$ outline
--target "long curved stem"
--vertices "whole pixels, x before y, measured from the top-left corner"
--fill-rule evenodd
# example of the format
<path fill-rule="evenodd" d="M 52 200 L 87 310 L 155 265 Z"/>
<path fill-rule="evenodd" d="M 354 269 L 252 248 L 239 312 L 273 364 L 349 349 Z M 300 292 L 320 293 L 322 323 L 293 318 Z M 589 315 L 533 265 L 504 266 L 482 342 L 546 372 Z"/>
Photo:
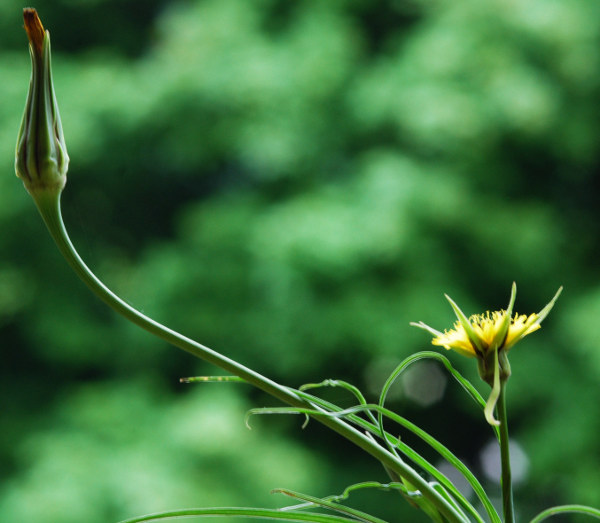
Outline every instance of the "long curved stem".
<path fill-rule="evenodd" d="M 110 307 L 135 324 L 167 342 L 242 379 L 287 404 L 295 407 L 315 409 L 315 405 L 300 397 L 291 389 L 279 384 L 243 365 L 160 324 L 131 307 L 111 291 L 93 274 L 80 257 L 70 240 L 62 219 L 60 203 L 60 194 L 50 193 L 39 193 L 34 196 L 37 207 L 51 235 L 64 258 L 88 288 Z M 344 437 L 374 457 L 384 465 L 409 481 L 423 494 L 450 523 L 464 523 L 463 518 L 446 499 L 437 492 L 411 467 L 373 440 L 344 421 L 333 417 L 314 415 L 315 419 Z"/>
<path fill-rule="evenodd" d="M 506 381 L 502 381 L 497 407 L 498 413 L 498 418 L 500 423 L 499 430 L 499 438 L 501 457 L 501 484 L 503 504 L 504 523 L 514 523 L 514 512 L 511 471 L 508 428 L 506 406 Z"/>

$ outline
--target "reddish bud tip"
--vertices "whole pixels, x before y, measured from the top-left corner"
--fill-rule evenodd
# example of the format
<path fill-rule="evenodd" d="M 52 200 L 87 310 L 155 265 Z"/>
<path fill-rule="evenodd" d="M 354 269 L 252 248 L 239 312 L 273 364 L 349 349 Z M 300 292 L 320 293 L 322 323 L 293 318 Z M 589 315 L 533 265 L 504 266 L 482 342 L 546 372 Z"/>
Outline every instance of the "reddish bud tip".
<path fill-rule="evenodd" d="M 38 15 L 36 10 L 32 8 L 24 8 L 23 12 L 25 29 L 29 40 L 36 52 L 41 56 L 43 47 L 43 42 L 45 34 L 44 28 Z"/>

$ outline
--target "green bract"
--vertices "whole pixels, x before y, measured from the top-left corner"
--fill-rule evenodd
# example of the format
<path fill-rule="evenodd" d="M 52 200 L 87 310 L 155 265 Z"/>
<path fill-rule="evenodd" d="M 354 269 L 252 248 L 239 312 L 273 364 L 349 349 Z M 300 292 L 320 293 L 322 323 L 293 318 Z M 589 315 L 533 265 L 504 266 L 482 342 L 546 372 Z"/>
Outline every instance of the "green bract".
<path fill-rule="evenodd" d="M 65 184 L 69 160 L 64 139 L 60 117 L 52 80 L 50 38 L 49 32 L 44 29 L 34 9 L 24 9 L 25 28 L 28 34 L 32 68 L 29 90 L 24 113 L 17 141 L 15 167 L 17 176 L 22 179 L 27 190 L 34 198 L 41 193 L 60 193 Z"/>

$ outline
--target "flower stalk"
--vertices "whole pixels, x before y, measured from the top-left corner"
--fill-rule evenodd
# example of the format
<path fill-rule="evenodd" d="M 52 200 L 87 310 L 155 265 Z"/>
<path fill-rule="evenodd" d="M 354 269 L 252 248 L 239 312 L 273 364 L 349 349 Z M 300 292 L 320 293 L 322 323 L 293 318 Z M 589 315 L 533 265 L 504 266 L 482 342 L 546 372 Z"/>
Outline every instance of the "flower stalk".
<path fill-rule="evenodd" d="M 293 389 L 286 387 L 235 361 L 151 319 L 130 306 L 106 287 L 84 263 L 71 242 L 63 222 L 60 204 L 60 194 L 45 193 L 36 198 L 37 207 L 50 233 L 63 257 L 88 288 L 110 307 L 130 321 L 152 334 L 181 349 L 236 376 L 267 393 L 273 397 L 293 407 L 316 410 L 321 408 L 298 396 Z M 312 414 L 313 418 L 347 439 L 381 462 L 384 466 L 411 483 L 449 523 L 464 523 L 464 519 L 451 503 L 431 486 L 415 469 L 371 438 L 342 419 L 325 415 Z"/>
<path fill-rule="evenodd" d="M 501 463 L 501 485 L 503 505 L 504 523 L 514 523 L 514 509 L 512 485 L 511 465 L 510 460 L 510 445 L 507 414 L 506 407 L 506 380 L 501 384 L 497 407 L 498 419 L 500 423 L 499 430 L 499 439 Z"/>

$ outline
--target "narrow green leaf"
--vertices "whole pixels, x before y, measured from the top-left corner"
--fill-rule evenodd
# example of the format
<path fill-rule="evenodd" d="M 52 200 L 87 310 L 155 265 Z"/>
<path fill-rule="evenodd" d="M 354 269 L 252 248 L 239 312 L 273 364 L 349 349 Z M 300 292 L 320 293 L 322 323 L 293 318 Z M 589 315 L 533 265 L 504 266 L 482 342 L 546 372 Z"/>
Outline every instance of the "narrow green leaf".
<path fill-rule="evenodd" d="M 322 399 L 302 392 L 298 392 L 304 399 L 329 411 L 329 415 L 343 418 L 384 439 L 389 446 L 397 448 L 417 465 L 430 474 L 446 488 L 452 492 L 466 510 L 478 521 L 482 521 L 480 516 L 461 493 L 457 491 L 453 484 L 433 466 L 407 445 L 384 431 L 382 423 L 376 427 L 364 419 L 354 414 L 362 411 L 379 410 L 382 405 L 362 405 L 346 409 L 342 409 Z M 403 361 L 386 381 L 380 400 L 384 402 L 389 388 L 393 382 L 410 364 L 425 358 L 437 359 L 442 362 L 447 369 L 481 408 L 485 407 L 486 402 L 469 381 L 453 368 L 450 362 L 445 356 L 433 351 L 425 351 L 413 355 Z M 497 523 L 501 522 L 500 518 L 480 483 L 470 471 L 455 457 L 459 470 L 461 465 L 466 469 L 466 477 L 483 504 L 492 522 Z M 400 416 L 395 421 L 403 424 L 400 420 L 405 421 L 409 430 L 413 428 L 420 432 L 420 429 Z M 269 409 L 269 413 L 292 413 L 287 411 Z M 398 416 L 394 413 L 385 409 L 379 412 L 381 416 L 383 412 Z M 300 413 L 297 409 L 294 413 L 314 414 L 303 409 Z M 431 438 L 443 447 L 438 441 L 428 435 Z M 496 434 L 498 430 L 494 427 Z"/>
<path fill-rule="evenodd" d="M 472 400 L 483 410 L 486 405 L 486 401 L 468 379 L 461 375 L 453 366 L 449 359 L 442 354 L 432 351 L 423 351 L 414 354 L 408 357 L 399 364 L 386 381 L 380 396 L 379 405 L 384 406 L 388 391 L 396 379 L 411 365 L 423 359 L 434 359 L 442 363 L 446 369 L 451 375 L 461 386 L 467 393 Z M 498 431 L 497 427 L 493 427 L 497 437 Z"/>
<path fill-rule="evenodd" d="M 564 505 L 550 508 L 543 511 L 531 520 L 530 523 L 538 523 L 555 515 L 569 513 L 578 513 L 588 515 L 597 519 L 600 519 L 600 510 L 592 507 L 581 505 Z"/>
<path fill-rule="evenodd" d="M 434 359 L 442 362 L 445 367 L 469 395 L 481 408 L 485 409 L 487 403 L 471 383 L 458 372 L 452 365 L 448 358 L 436 352 L 430 351 L 424 351 L 411 355 L 400 363 L 385 382 L 380 396 L 378 408 L 383 409 L 378 411 L 379 428 L 381 433 L 385 433 L 383 422 L 383 416 L 385 411 L 390 412 L 384 406 L 389 389 L 398 377 L 412 364 L 422 359 Z M 432 439 L 429 441 L 425 441 L 432 446 L 442 455 L 462 472 L 465 477 L 469 482 L 484 506 L 490 517 L 495 523 L 500 523 L 500 518 L 480 483 L 475 476 L 456 458 L 457 461 L 460 465 L 454 463 L 443 454 L 450 451 L 439 442 L 423 431 L 423 435 L 417 434 L 420 437 L 424 436 Z M 497 436 L 498 434 L 498 427 L 493 427 Z M 418 427 L 414 426 L 417 431 L 422 431 Z M 511 301 L 514 301 L 514 296 L 511 296 Z M 410 430 L 413 429 L 401 423 Z M 463 465 L 464 470 L 461 470 L 461 465 Z M 395 421 L 400 422 L 397 418 Z"/>
<path fill-rule="evenodd" d="M 351 493 L 357 490 L 367 489 L 371 488 L 388 491 L 397 490 L 404 494 L 408 494 L 408 493 L 404 484 L 398 482 L 384 483 L 384 484 L 377 482 L 371 481 L 363 482 L 351 485 L 346 488 L 343 493 L 337 496 L 333 496 L 332 500 L 338 501 L 342 501 L 347 499 Z"/>
<path fill-rule="evenodd" d="M 205 383 L 228 382 L 236 382 L 247 383 L 245 380 L 237 376 L 199 376 L 195 377 L 188 377 L 180 378 L 180 383 L 194 383 L 198 382 Z"/>
<path fill-rule="evenodd" d="M 326 379 L 319 383 L 311 383 L 302 385 L 299 389 L 300 391 L 304 391 L 316 388 L 327 387 L 340 387 L 345 389 L 352 393 L 354 397 L 358 400 L 359 404 L 363 405 L 367 404 L 365 397 L 357 387 L 345 381 L 339 380 Z M 365 413 L 370 417 L 372 422 L 375 423 L 375 417 L 369 412 Z"/>
<path fill-rule="evenodd" d="M 381 416 L 385 415 L 398 416 L 394 420 L 415 433 L 420 437 L 431 438 L 427 443 L 440 446 L 436 450 L 446 459 L 464 474 L 494 523 L 500 523 L 500 518 L 480 483 L 464 464 L 439 442 L 409 421 L 386 409 L 380 410 L 381 405 L 363 405 L 347 409 L 342 409 L 313 396 L 304 398 L 311 402 L 323 402 L 321 406 L 331 410 L 331 416 L 344 417 L 347 421 L 356 423 L 363 428 L 386 440 L 390 444 L 396 447 L 410 459 L 434 477 L 457 497 L 462 497 L 461 504 L 475 517 L 480 521 L 480 517 L 470 504 L 438 470 L 407 445 L 385 432 L 381 425 L 377 431 L 364 419 L 353 415 L 362 410 L 378 410 Z M 435 359 L 441 362 L 475 402 L 483 409 L 487 405 L 485 401 L 470 382 L 459 373 L 445 356 L 433 351 L 425 351 L 410 356 L 401 363 L 387 380 L 381 395 L 380 402 L 384 402 L 389 388 L 395 379 L 411 364 L 425 358 Z M 497 427 L 493 427 L 497 434 Z"/>
<path fill-rule="evenodd" d="M 440 492 L 455 509 L 458 512 L 462 515 L 465 521 L 469 521 L 469 520 L 460 507 L 456 502 L 456 501 L 447 491 L 442 485 L 434 483 L 432 486 L 436 491 Z"/>
<path fill-rule="evenodd" d="M 304 414 L 308 416 L 328 416 L 342 418 L 347 422 L 355 424 L 367 432 L 383 439 L 394 448 L 398 448 L 401 452 L 433 477 L 454 494 L 461 505 L 479 522 L 483 521 L 481 517 L 464 496 L 456 489 L 452 483 L 431 464 L 416 452 L 403 442 L 387 433 L 382 431 L 378 425 L 370 422 L 355 414 L 357 413 L 379 409 L 379 405 L 360 405 L 347 409 L 343 409 L 320 398 L 301 391 L 293 391 L 308 402 L 315 406 L 318 410 L 312 411 L 308 409 L 295 409 L 291 411 L 285 408 L 281 409 L 268 409 L 254 413 Z M 493 523 L 500 523 L 500 519 L 489 501 L 482 501 L 488 511 L 492 511 L 490 517 Z M 469 382 L 463 378 L 464 382 L 471 388 L 479 403 L 485 406 L 485 402 Z M 434 358 L 446 359 L 437 353 L 431 352 Z M 421 357 L 428 353 L 420 353 Z M 407 469 L 413 469 L 405 464 Z M 446 358 L 447 364 L 451 367 L 449 362 Z"/>
<path fill-rule="evenodd" d="M 378 405 L 368 407 L 378 411 L 378 413 L 408 429 L 430 446 L 447 461 L 452 465 L 465 477 L 484 506 L 490 517 L 495 523 L 500 523 L 500 518 L 487 494 L 478 480 L 463 462 L 457 457 L 445 446 L 425 431 L 406 419 L 387 409 Z M 416 461 L 412 455 L 410 457 L 426 470 L 447 489 L 461 504 L 461 505 L 480 521 L 480 517 L 464 497 L 449 480 L 434 467 L 420 457 Z"/>
<path fill-rule="evenodd" d="M 379 411 L 382 415 L 403 426 L 419 437 L 433 448 L 445 459 L 459 470 L 465 477 L 484 505 L 490 516 L 495 523 L 501 522 L 482 486 L 466 466 L 448 449 L 434 438 L 411 422 L 393 412 L 374 404 L 359 405 L 346 409 L 330 412 L 316 411 L 309 409 L 281 407 L 277 408 L 268 408 L 252 409 L 249 414 L 298 414 L 328 416 L 349 419 L 349 415 L 369 409 Z M 386 442 L 395 446 L 409 458 L 430 474 L 451 493 L 468 512 L 480 522 L 483 523 L 482 518 L 468 501 L 445 476 L 435 467 L 407 445 L 398 439 L 386 435 Z M 495 519 L 492 514 L 497 515 Z"/>
<path fill-rule="evenodd" d="M 234 507 L 232 508 L 201 508 L 176 510 L 157 513 L 136 517 L 119 522 L 122 523 L 138 523 L 156 521 L 163 519 L 191 517 L 229 517 L 248 518 L 268 520 L 281 520 L 316 523 L 356 523 L 356 519 L 347 518 L 335 515 L 323 514 L 311 512 L 289 511 L 284 511 L 273 509 Z"/>
<path fill-rule="evenodd" d="M 337 503 L 329 498 L 320 498 L 285 489 L 274 489 L 272 493 L 280 493 L 309 503 L 314 506 L 318 506 L 332 510 L 355 518 L 359 521 L 363 521 L 365 523 L 386 523 L 384 520 L 358 510 Z"/>

